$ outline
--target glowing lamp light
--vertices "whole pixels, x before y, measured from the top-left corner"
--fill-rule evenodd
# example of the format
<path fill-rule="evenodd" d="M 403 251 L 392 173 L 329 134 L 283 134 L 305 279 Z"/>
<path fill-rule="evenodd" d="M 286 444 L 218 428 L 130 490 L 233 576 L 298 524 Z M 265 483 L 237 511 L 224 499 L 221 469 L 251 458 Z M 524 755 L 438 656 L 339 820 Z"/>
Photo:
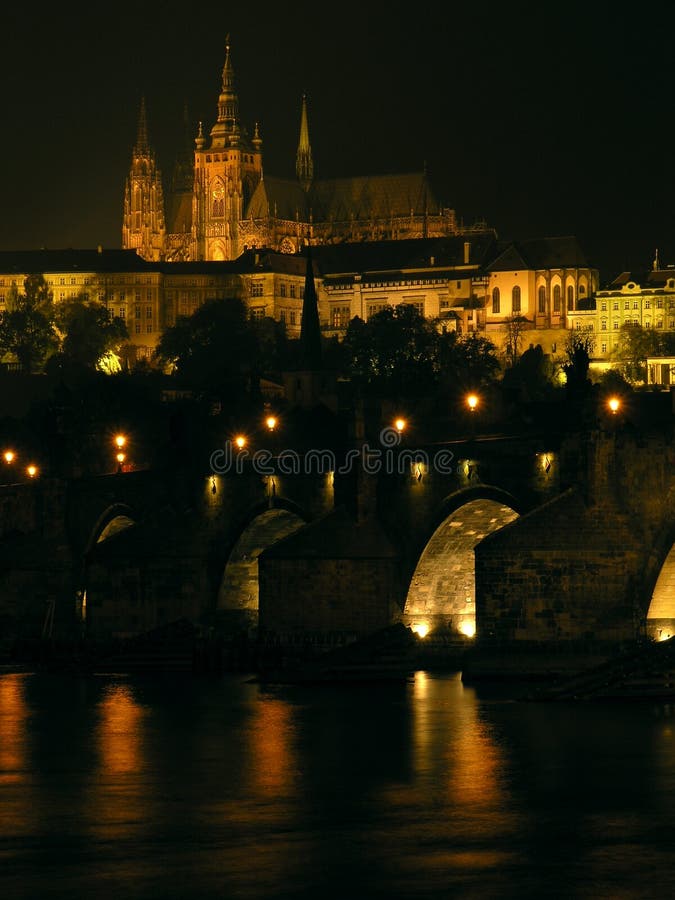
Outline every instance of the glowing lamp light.
<path fill-rule="evenodd" d="M 125 459 L 125 454 L 122 452 L 118 452 L 116 456 L 116 459 L 119 464 L 123 463 Z"/>
<path fill-rule="evenodd" d="M 476 631 L 474 623 L 469 621 L 465 621 L 460 625 L 459 630 L 465 637 L 472 638 L 475 636 L 475 631 Z"/>
<path fill-rule="evenodd" d="M 429 631 L 429 627 L 427 623 L 416 623 L 411 626 L 411 630 L 421 638 L 425 638 Z"/>
<path fill-rule="evenodd" d="M 38 472 L 38 468 L 34 464 L 30 464 L 27 468 L 26 471 L 27 475 L 31 478 L 37 477 L 36 476 Z"/>
<path fill-rule="evenodd" d="M 274 430 L 277 424 L 277 419 L 273 416 L 268 416 L 266 419 L 266 425 L 269 430 L 272 431 Z"/>
<path fill-rule="evenodd" d="M 612 414 L 616 414 L 619 409 L 621 404 L 619 398 L 615 397 L 611 397 L 608 402 L 609 408 Z"/>
<path fill-rule="evenodd" d="M 8 450 L 4 452 L 3 457 L 5 461 L 7 464 L 11 464 L 14 460 L 15 459 L 15 455 L 13 451 L 9 450 Z"/>
<path fill-rule="evenodd" d="M 242 449 L 246 446 L 247 440 L 243 435 L 238 435 L 234 442 L 238 449 Z"/>
<path fill-rule="evenodd" d="M 121 450 L 125 445 L 126 443 L 126 438 L 123 434 L 118 434 L 114 440 L 115 445 Z"/>
<path fill-rule="evenodd" d="M 479 403 L 479 397 L 475 394 L 471 394 L 467 396 L 466 402 L 472 412 L 474 412 L 477 407 Z"/>
<path fill-rule="evenodd" d="M 399 433 L 403 432 L 405 430 L 406 424 L 405 420 L 402 418 L 397 418 L 394 423 L 394 426 Z"/>

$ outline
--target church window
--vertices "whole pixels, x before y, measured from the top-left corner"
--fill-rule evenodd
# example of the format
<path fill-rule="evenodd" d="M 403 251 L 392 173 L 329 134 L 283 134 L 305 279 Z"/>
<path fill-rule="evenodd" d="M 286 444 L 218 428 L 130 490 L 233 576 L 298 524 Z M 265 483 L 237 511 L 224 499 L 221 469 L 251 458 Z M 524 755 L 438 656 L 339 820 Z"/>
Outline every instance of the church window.
<path fill-rule="evenodd" d="M 544 285 L 541 285 L 538 290 L 538 313 L 546 313 L 546 289 Z"/>
<path fill-rule="evenodd" d="M 495 287 L 492 292 L 492 313 L 497 315 L 500 311 L 500 289 L 497 287 Z"/>
<path fill-rule="evenodd" d="M 585 285 L 581 284 L 580 286 L 579 284 L 579 295 L 582 296 L 586 294 L 586 290 Z"/>
<path fill-rule="evenodd" d="M 519 285 L 515 285 L 512 289 L 512 313 L 519 313 L 521 310 L 521 289 Z"/>
<path fill-rule="evenodd" d="M 553 291 L 553 308 L 554 312 L 560 312 L 561 308 L 561 290 L 560 285 L 555 285 Z"/>
<path fill-rule="evenodd" d="M 567 305 L 569 310 L 574 310 L 574 289 L 573 285 L 568 285 L 567 290 Z"/>

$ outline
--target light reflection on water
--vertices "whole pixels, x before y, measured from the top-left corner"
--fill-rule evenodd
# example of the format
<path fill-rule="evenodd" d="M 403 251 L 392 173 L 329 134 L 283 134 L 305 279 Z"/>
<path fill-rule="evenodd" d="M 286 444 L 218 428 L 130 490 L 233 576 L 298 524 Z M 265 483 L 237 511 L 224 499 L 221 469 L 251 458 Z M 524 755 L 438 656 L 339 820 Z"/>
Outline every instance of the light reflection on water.
<path fill-rule="evenodd" d="M 385 898 L 512 897 L 655 898 L 672 896 L 675 823 L 675 733 L 672 706 L 659 702 L 552 704 L 515 702 L 487 687 L 465 687 L 457 674 L 418 673 L 409 684 L 265 688 L 233 674 L 219 679 L 43 676 L 6 674 L 0 677 L 0 896 L 5 900 L 64 898 Z"/>

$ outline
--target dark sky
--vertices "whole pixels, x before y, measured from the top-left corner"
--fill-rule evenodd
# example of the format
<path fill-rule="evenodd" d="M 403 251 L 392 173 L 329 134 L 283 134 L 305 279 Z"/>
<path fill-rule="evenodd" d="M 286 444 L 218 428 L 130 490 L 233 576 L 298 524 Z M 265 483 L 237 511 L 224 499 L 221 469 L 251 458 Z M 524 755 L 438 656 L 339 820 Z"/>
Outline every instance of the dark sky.
<path fill-rule="evenodd" d="M 4 118 L 0 155 L 1 201 L 0 248 L 121 246 L 122 193 L 135 137 L 140 96 L 146 96 L 150 137 L 167 180 L 182 133 L 183 107 L 208 130 L 214 122 L 227 36 L 230 32 L 242 121 L 250 130 L 258 120 L 264 143 L 264 169 L 270 174 L 293 176 L 301 95 L 306 90 L 316 176 L 323 177 L 420 170 L 425 162 L 441 199 L 468 223 L 482 217 L 505 239 L 576 234 L 605 280 L 625 267 L 648 268 L 657 246 L 663 263 L 675 262 L 674 150 L 669 136 L 675 78 L 668 38 L 673 13 L 646 4 L 625 14 L 618 5 L 448 3 L 409 4 L 403 13 L 388 3 L 302 3 L 199 7 L 178 3 L 95 5 L 68 13 L 58 3 L 39 10 L 26 3 L 5 13 L 0 64 Z"/>

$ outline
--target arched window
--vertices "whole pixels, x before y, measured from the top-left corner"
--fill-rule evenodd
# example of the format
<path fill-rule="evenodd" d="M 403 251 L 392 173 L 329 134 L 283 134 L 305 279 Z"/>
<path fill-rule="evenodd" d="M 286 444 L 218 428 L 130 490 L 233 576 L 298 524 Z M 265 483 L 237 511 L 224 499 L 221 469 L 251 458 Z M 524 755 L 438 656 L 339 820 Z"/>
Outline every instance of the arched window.
<path fill-rule="evenodd" d="M 492 292 L 492 313 L 497 315 L 500 311 L 500 291 L 498 287 L 495 287 Z"/>
<path fill-rule="evenodd" d="M 538 290 L 538 313 L 546 313 L 546 289 L 544 285 L 541 285 Z"/>
<path fill-rule="evenodd" d="M 555 284 L 553 291 L 553 311 L 559 313 L 561 310 L 561 289 L 560 285 Z"/>
<path fill-rule="evenodd" d="M 568 285 L 567 290 L 567 306 L 568 310 L 574 310 L 574 289 L 573 285 Z"/>
<path fill-rule="evenodd" d="M 520 286 L 516 285 L 512 288 L 512 313 L 519 313 L 521 310 L 521 291 Z"/>

